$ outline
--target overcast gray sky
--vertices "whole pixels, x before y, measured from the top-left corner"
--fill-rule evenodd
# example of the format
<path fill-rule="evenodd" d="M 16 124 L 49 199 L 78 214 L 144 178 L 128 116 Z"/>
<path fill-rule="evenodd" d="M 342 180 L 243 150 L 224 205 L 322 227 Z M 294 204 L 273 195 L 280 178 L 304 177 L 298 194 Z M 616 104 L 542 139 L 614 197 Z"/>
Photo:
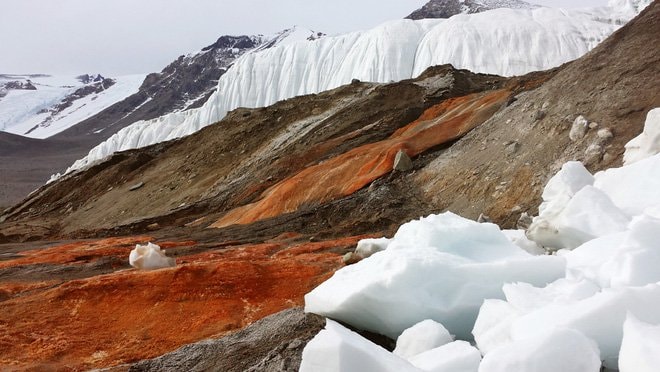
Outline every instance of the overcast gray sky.
<path fill-rule="evenodd" d="M 0 0 L 0 73 L 44 73 L 59 74 L 100 73 L 108 75 L 155 72 L 160 70 L 179 55 L 200 49 L 224 34 L 270 34 L 296 24 L 331 34 L 370 28 L 384 21 L 403 17 L 428 0 L 164 0 Z M 606 4 L 608 0 L 537 0 L 536 3 L 549 6 L 580 7 Z"/>

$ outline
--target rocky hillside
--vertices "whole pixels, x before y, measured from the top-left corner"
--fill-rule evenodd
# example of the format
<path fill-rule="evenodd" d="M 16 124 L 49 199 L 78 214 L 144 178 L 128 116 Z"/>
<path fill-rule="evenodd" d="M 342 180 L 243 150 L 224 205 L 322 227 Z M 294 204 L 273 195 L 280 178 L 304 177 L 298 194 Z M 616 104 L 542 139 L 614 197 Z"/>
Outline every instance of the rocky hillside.
<path fill-rule="evenodd" d="M 6 111 L 0 103 L 0 128 L 9 123 L 16 123 L 19 119 L 13 107 L 35 107 L 26 125 L 20 125 L 12 133 L 46 139 L 39 141 L 28 141 L 31 145 L 24 151 L 14 153 L 4 152 L 0 157 L 0 171 L 5 175 L 0 182 L 0 208 L 16 203 L 49 179 L 51 175 L 64 170 L 94 147 L 124 127 L 137 121 L 150 119 L 176 111 L 182 111 L 201 106 L 216 89 L 218 80 L 238 57 L 251 50 L 262 50 L 300 38 L 320 38 L 322 34 L 306 30 L 293 28 L 271 36 L 222 36 L 214 43 L 197 52 L 181 56 L 158 73 L 134 77 L 116 80 L 96 75 L 81 75 L 68 85 L 62 87 L 61 79 L 56 81 L 58 89 L 48 82 L 53 79 L 43 75 L 29 75 L 18 81 L 10 75 L 0 75 L 0 85 L 30 90 L 34 81 L 46 79 L 44 83 L 35 87 L 51 95 L 35 100 L 25 100 L 26 96 L 6 97 Z M 6 142 L 12 141 L 16 144 L 22 141 L 17 138 L 0 133 Z M 123 91 L 124 95 L 104 98 L 108 92 Z M 135 82 L 130 90 L 124 80 Z M 29 169 L 29 177 L 23 170 Z M 98 104 L 106 101 L 105 105 Z"/>
<path fill-rule="evenodd" d="M 476 220 L 482 213 L 504 227 L 514 226 L 524 211 L 536 215 L 543 186 L 566 160 L 582 160 L 592 172 L 621 164 L 624 144 L 641 132 L 646 113 L 660 104 L 656 81 L 660 73 L 660 55 L 649 45 L 656 45 L 660 36 L 660 3 L 656 2 L 584 57 L 556 69 L 512 78 L 473 73 L 446 65 L 430 68 L 417 78 L 389 84 L 354 82 L 326 92 L 284 100 L 265 108 L 233 110 L 226 118 L 188 137 L 118 154 L 103 162 L 45 186 L 0 217 L 1 250 L 0 277 L 1 324 L 12 325 L 0 340 L 0 364 L 16 368 L 94 368 L 115 366 L 117 370 L 199 370 L 224 366 L 225 354 L 242 355 L 234 370 L 296 370 L 303 345 L 321 326 L 316 318 L 289 311 L 244 328 L 256 320 L 302 304 L 302 296 L 342 265 L 342 257 L 361 237 L 390 236 L 400 224 L 423 215 L 448 210 Z M 177 267 L 152 271 L 128 270 L 127 257 L 133 244 L 156 241 L 177 259 Z M 569 132 L 580 115 L 590 124 L 578 136 Z M 196 343 L 155 360 L 145 361 L 209 337 L 218 339 Z M 372 337 L 385 346 L 387 339 Z"/>
<path fill-rule="evenodd" d="M 471 14 L 499 8 L 522 9 L 532 9 L 539 6 L 518 0 L 431 0 L 421 8 L 416 10 L 405 18 L 416 20 L 420 19 L 447 18 L 459 14 Z"/>

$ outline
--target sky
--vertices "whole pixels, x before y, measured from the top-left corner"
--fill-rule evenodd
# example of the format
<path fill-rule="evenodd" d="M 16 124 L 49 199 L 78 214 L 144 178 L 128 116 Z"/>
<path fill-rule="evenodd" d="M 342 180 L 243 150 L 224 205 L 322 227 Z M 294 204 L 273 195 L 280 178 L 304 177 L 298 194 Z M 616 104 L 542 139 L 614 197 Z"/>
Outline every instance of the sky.
<path fill-rule="evenodd" d="M 33 73 L 66 74 L 99 73 L 109 76 L 157 72 L 180 55 L 195 51 L 214 42 L 220 35 L 259 34 L 271 34 L 294 25 L 305 27 L 331 35 L 369 28 L 388 20 L 402 18 L 424 4 L 427 0 L 170 0 L 0 0 L 0 73 Z M 572 8 L 607 4 L 608 0 L 532 0 L 541 5 Z"/>

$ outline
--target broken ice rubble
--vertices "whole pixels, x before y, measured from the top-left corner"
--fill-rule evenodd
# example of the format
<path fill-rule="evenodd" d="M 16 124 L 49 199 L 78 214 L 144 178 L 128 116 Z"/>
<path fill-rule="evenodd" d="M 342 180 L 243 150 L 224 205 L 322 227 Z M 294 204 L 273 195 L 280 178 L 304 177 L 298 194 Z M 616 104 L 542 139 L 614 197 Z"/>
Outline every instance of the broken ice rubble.
<path fill-rule="evenodd" d="M 403 225 L 384 248 L 354 265 L 345 267 L 306 296 L 306 310 L 346 322 L 354 327 L 400 338 L 399 355 L 406 356 L 410 365 L 400 368 L 444 371 L 433 366 L 450 361 L 448 348 L 465 348 L 467 370 L 486 372 L 514 370 L 527 371 L 566 370 L 597 371 L 602 367 L 627 371 L 660 371 L 660 238 L 660 154 L 647 156 L 625 166 L 591 175 L 579 162 L 568 162 L 546 187 L 539 213 L 527 234 L 527 238 L 557 254 L 537 256 L 523 250 L 533 242 L 523 240 L 521 232 L 502 232 L 496 225 L 471 221 L 450 213 L 429 216 Z M 420 332 L 420 325 L 404 331 L 427 318 L 443 324 L 458 340 L 418 353 L 432 345 L 402 354 L 403 345 L 414 345 L 414 340 L 440 335 L 436 326 Z M 322 358 L 344 360 L 346 369 L 325 369 L 351 371 L 353 363 L 327 351 Z M 469 358 L 471 345 L 464 341 L 474 341 L 484 359 Z M 313 363 L 315 353 L 306 352 L 303 363 Z M 382 357 L 390 360 L 397 355 L 382 350 Z M 335 343 L 348 342 L 337 333 Z"/>
<path fill-rule="evenodd" d="M 305 296 L 306 311 L 316 313 L 395 338 L 404 330 L 424 319 L 432 319 L 441 323 L 453 334 L 464 340 L 472 338 L 470 334 L 480 306 L 485 298 L 503 298 L 502 285 L 509 282 L 523 281 L 543 285 L 564 275 L 566 261 L 560 256 L 533 256 L 515 245 L 493 224 L 475 222 L 448 212 L 440 215 L 433 215 L 402 225 L 385 250 L 378 252 L 356 264 L 341 269 L 330 279 Z"/>

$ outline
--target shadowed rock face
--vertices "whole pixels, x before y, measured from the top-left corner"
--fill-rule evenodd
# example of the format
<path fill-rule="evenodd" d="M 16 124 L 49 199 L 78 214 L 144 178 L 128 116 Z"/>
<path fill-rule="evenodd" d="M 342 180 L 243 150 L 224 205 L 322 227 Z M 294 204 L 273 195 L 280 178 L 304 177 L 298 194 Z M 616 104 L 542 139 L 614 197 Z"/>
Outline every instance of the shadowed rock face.
<path fill-rule="evenodd" d="M 502 8 L 521 9 L 534 8 L 539 6 L 518 0 L 431 0 L 421 8 L 408 15 L 406 18 L 416 20 L 420 19 L 447 18 L 459 14 L 468 14 L 477 13 L 493 9 Z"/>
<path fill-rule="evenodd" d="M 151 371 L 207 371 L 244 372 L 248 371 L 271 372 L 298 371 L 301 362 L 302 350 L 308 341 L 316 335 L 325 325 L 325 320 L 321 317 L 311 314 L 305 314 L 301 308 L 296 308 L 283 311 L 265 318 L 234 334 L 218 339 L 204 341 L 189 345 L 158 358 L 137 363 L 125 368 L 132 372 Z"/>

